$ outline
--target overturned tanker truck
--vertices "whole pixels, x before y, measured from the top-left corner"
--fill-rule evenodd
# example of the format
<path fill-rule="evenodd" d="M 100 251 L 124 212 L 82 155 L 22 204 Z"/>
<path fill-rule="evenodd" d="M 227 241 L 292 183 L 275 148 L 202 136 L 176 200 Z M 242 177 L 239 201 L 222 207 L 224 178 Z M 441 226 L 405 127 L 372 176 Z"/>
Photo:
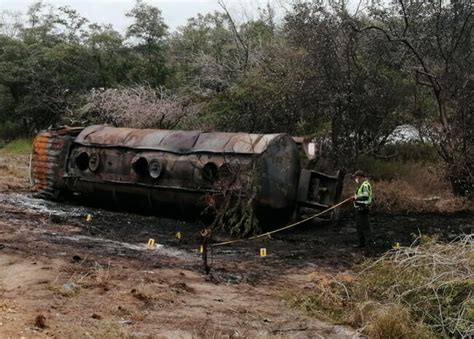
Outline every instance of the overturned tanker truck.
<path fill-rule="evenodd" d="M 85 128 L 60 128 L 39 133 L 34 140 L 30 168 L 33 190 L 43 197 L 49 199 L 57 199 L 68 196 L 82 198 L 89 202 L 97 202 L 106 207 L 111 206 L 135 210 L 151 211 L 156 214 L 181 218 L 199 217 L 210 205 L 219 205 L 225 197 L 241 197 L 253 190 L 252 203 L 254 212 L 261 225 L 279 226 L 298 216 L 304 210 L 318 211 L 326 209 L 340 200 L 344 173 L 340 171 L 334 176 L 303 168 L 299 146 L 305 146 L 301 141 L 286 134 L 256 134 L 117 128 L 104 125 L 95 125 Z M 248 190 L 249 181 L 255 189 Z"/>

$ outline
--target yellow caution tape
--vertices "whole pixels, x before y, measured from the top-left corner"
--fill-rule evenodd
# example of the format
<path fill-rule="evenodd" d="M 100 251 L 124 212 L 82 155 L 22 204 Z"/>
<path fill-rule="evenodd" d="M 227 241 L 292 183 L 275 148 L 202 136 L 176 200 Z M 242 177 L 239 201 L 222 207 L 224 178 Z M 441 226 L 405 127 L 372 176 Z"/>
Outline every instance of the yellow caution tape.
<path fill-rule="evenodd" d="M 242 242 L 255 239 L 264 237 L 268 237 L 272 234 L 288 229 L 295 227 L 310 220 L 314 219 L 350 201 L 354 199 L 352 196 L 348 198 L 337 204 L 332 206 L 327 209 L 312 216 L 294 223 L 278 229 L 264 233 L 244 239 L 239 239 L 233 240 L 217 243 L 210 245 L 213 247 L 222 246 L 230 244 Z"/>

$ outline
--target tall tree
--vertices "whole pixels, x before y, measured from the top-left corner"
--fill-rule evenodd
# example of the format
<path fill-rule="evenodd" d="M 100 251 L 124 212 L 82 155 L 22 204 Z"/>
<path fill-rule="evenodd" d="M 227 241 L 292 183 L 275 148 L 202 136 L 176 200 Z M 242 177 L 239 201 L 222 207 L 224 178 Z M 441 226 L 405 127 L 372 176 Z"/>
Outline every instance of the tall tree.
<path fill-rule="evenodd" d="M 131 11 L 125 15 L 131 18 L 135 21 L 127 28 L 127 36 L 131 41 L 137 54 L 135 61 L 138 67 L 135 67 L 136 72 L 132 75 L 137 82 L 145 81 L 154 86 L 158 86 L 163 85 L 169 72 L 166 64 L 165 53 L 165 39 L 168 34 L 168 27 L 164 22 L 160 10 L 156 7 L 147 4 L 138 0 Z"/>
<path fill-rule="evenodd" d="M 474 64 L 473 43 L 474 21 L 474 5 L 468 1 L 454 1 L 444 5 L 442 1 L 426 2 L 413 2 L 405 0 L 398 0 L 397 6 L 376 9 L 371 12 L 369 24 L 356 19 L 351 25 L 355 31 L 362 34 L 377 34 L 391 44 L 396 53 L 405 55 L 404 71 L 412 73 L 415 82 L 424 97 L 431 98 L 431 102 L 422 107 L 423 113 L 412 116 L 416 120 L 421 120 L 420 126 L 427 127 L 423 130 L 437 147 L 441 156 L 447 164 L 447 173 L 455 192 L 468 196 L 474 195 L 474 126 L 473 121 L 474 101 Z M 419 109 L 412 112 L 419 113 Z"/>

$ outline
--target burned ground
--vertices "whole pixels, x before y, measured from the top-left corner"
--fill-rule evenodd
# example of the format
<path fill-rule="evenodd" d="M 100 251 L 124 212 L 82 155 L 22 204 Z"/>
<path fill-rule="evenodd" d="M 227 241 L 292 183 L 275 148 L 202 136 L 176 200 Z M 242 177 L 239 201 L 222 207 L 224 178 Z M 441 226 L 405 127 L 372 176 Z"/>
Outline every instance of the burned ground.
<path fill-rule="evenodd" d="M 282 298 L 285 293 L 311 289 L 313 282 L 332 274 L 350 274 L 352 266 L 364 260 L 363 253 L 353 248 L 356 238 L 350 216 L 342 218 L 338 225 L 318 223 L 310 224 L 261 240 L 256 240 L 215 248 L 210 255 L 212 268 L 209 276 L 204 274 L 198 249 L 201 243 L 197 233 L 203 226 L 193 223 L 40 200 L 27 193 L 6 192 L 0 195 L 0 223 L 2 300 L 1 332 L 5 336 L 108 337 L 157 337 L 161 336 L 184 337 L 258 336 L 339 337 L 354 335 L 349 329 L 321 322 L 289 307 Z M 388 249 L 395 243 L 408 244 L 419 234 L 439 234 L 447 239 L 463 232 L 472 232 L 473 219 L 469 214 L 443 215 L 374 216 L 374 226 L 377 242 L 373 255 Z M 153 251 L 146 248 L 148 238 L 154 238 L 158 245 Z M 262 258 L 257 254 L 262 247 L 267 248 L 267 257 Z M 228 239 L 227 234 L 214 235 L 215 241 Z M 176 232 L 181 232 L 182 239 L 176 239 Z"/>
<path fill-rule="evenodd" d="M 26 172 L 28 156 L 6 156 L 1 159 L 6 170 L 1 170 L 3 191 L 0 195 L 0 333 L 5 338 L 71 337 L 183 337 L 301 337 L 352 337 L 357 333 L 347 327 L 320 321 L 290 306 L 284 297 L 289 294 L 310 293 L 317 283 L 335 276 L 351 279 L 354 266 L 367 259 L 361 251 L 353 248 L 357 240 L 349 205 L 337 224 L 311 223 L 261 239 L 215 248 L 209 255 L 211 267 L 210 275 L 204 274 L 199 249 L 200 243 L 199 232 L 203 224 L 87 207 L 72 203 L 58 203 L 34 198 L 30 193 Z M 448 214 L 374 215 L 373 220 L 376 244 L 370 255 L 377 256 L 396 244 L 409 245 L 418 234 L 436 235 L 447 241 L 461 233 L 471 233 L 474 222 L 471 213 Z M 212 235 L 214 242 L 230 239 L 226 233 Z M 152 237 L 159 246 L 152 250 L 147 250 L 146 243 Z M 258 255 L 261 247 L 267 248 L 267 256 L 263 258 Z M 176 239 L 176 232 L 181 232 L 182 239 Z"/>
<path fill-rule="evenodd" d="M 46 336 L 69 337 L 162 336 L 203 337 L 277 335 L 299 334 L 310 338 L 319 333 L 338 337 L 345 329 L 320 322 L 288 308 L 279 297 L 289 282 L 285 273 L 276 269 L 271 255 L 263 261 L 251 254 L 250 247 L 228 253 L 223 252 L 215 256 L 215 270 L 210 277 L 201 272 L 200 258 L 197 252 L 196 225 L 161 219 L 46 202 L 20 194 L 3 194 L 1 198 L 2 288 L 2 332 L 4 336 L 22 336 L 29 337 Z M 153 250 L 147 250 L 145 242 L 152 236 L 161 246 Z M 180 244 L 174 239 L 176 231 L 181 231 L 184 236 Z M 40 328 L 35 325 L 38 316 L 42 319 Z M 92 221 L 86 222 L 86 214 L 92 214 Z"/>

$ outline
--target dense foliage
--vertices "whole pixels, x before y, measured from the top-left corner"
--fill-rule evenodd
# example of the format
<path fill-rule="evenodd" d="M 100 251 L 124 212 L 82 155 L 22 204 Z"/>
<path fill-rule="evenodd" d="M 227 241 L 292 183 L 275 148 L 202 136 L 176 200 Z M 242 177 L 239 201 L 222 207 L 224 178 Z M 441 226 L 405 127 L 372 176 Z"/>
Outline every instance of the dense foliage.
<path fill-rule="evenodd" d="M 442 5 L 436 1 L 423 3 L 401 0 L 386 7 L 377 6 L 353 13 L 342 6 L 326 6 L 310 1 L 297 1 L 282 20 L 276 20 L 274 10 L 270 5 L 261 10 L 257 19 L 237 23 L 222 1 L 222 11 L 189 19 L 187 24 L 170 33 L 159 9 L 140 1 L 126 14 L 133 21 L 123 35 L 111 26 L 91 23 L 70 7 L 55 8 L 38 2 L 30 6 L 25 20 L 15 14 L 4 12 L 0 14 L 0 139 L 9 139 L 21 133 L 31 134 L 39 129 L 66 123 L 82 124 L 96 121 L 141 127 L 146 126 L 256 132 L 282 132 L 314 138 L 329 149 L 333 165 L 349 167 L 362 155 L 377 156 L 396 126 L 408 123 L 418 128 L 423 142 L 433 143 L 446 166 L 448 176 L 456 193 L 468 196 L 473 194 L 474 124 L 473 111 L 474 103 L 473 6 L 469 0 Z"/>

